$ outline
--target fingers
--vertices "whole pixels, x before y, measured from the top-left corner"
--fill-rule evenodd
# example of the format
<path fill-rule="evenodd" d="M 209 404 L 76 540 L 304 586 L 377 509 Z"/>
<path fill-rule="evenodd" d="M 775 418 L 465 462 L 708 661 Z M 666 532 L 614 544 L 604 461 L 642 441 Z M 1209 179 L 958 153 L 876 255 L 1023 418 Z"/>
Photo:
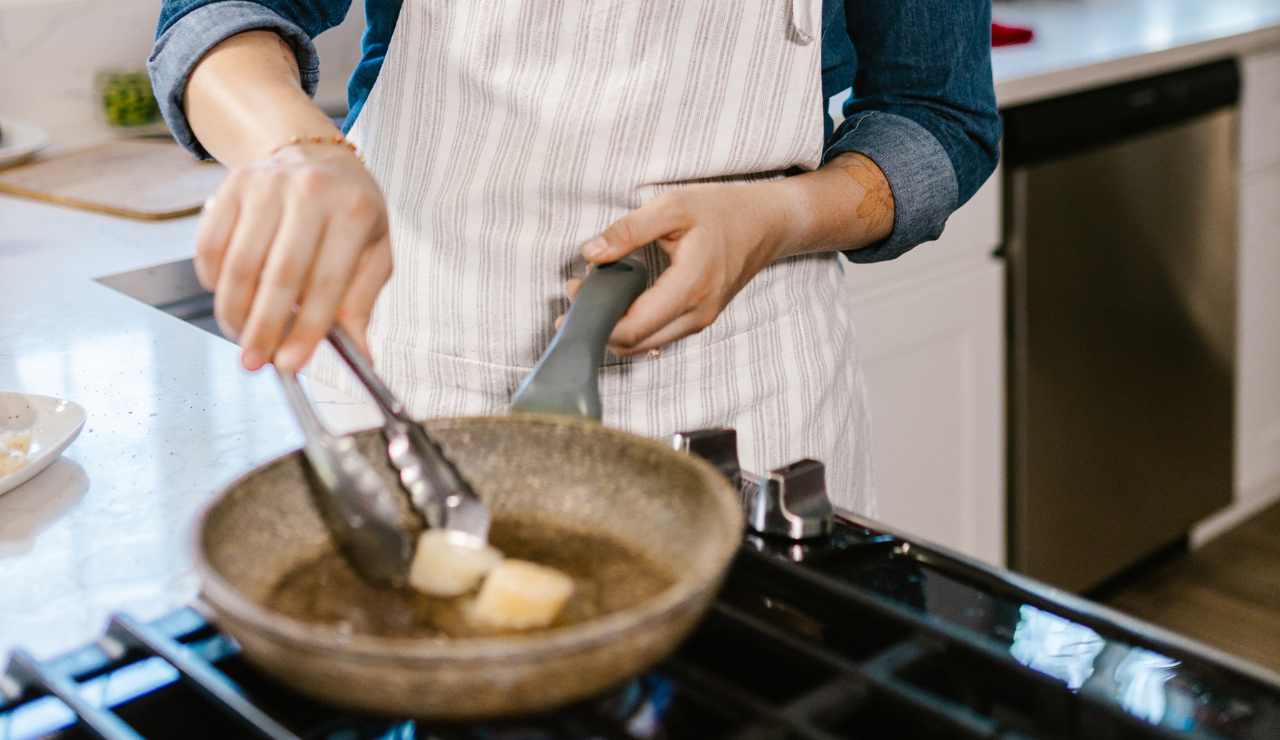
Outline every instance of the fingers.
<path fill-rule="evenodd" d="M 378 186 L 358 159 L 339 149 L 318 147 L 313 150 L 302 148 L 234 170 L 207 206 L 197 233 L 195 268 L 203 286 L 214 289 L 215 314 L 225 335 L 242 343 L 244 367 L 254 371 L 273 359 L 285 371 L 298 371 L 338 317 L 367 352 L 366 331 L 372 307 L 391 270 L 386 211 Z"/>
<path fill-rule="evenodd" d="M 234 340 L 240 336 L 249 312 L 263 266 L 280 218 L 280 197 L 277 191 L 269 189 L 257 194 L 249 194 L 238 208 L 239 215 L 218 273 L 215 291 L 215 314 L 223 333 Z"/>
<path fill-rule="evenodd" d="M 610 337 L 610 346 L 620 353 L 625 353 L 640 346 L 659 330 L 701 306 L 709 296 L 708 281 L 701 260 L 687 260 L 673 260 L 672 264 L 649 289 L 640 295 L 617 324 Z"/>
<path fill-rule="evenodd" d="M 577 295 L 580 291 L 583 279 L 577 278 L 571 278 L 566 281 L 564 286 L 565 294 L 571 303 L 575 300 Z M 561 315 L 555 319 L 554 324 L 556 331 L 560 329 L 565 319 L 565 315 Z"/>
<path fill-rule="evenodd" d="M 664 194 L 653 199 L 640 208 L 627 214 L 607 228 L 602 234 L 587 242 L 583 249 L 584 256 L 590 263 L 599 264 L 615 261 L 653 241 L 666 237 L 675 238 L 687 225 L 687 215 L 680 199 L 673 194 Z"/>
<path fill-rule="evenodd" d="M 306 284 L 317 247 L 324 231 L 323 215 L 295 198 L 286 209 L 268 254 L 241 338 L 242 363 L 250 372 L 259 369 L 274 355 L 279 346 L 294 308 Z"/>
<path fill-rule="evenodd" d="M 205 290 L 212 291 L 217 285 L 222 262 L 237 219 L 238 205 L 238 197 L 225 183 L 220 189 L 218 195 L 207 201 L 198 226 L 195 243 L 194 266 L 198 281 Z"/>
<path fill-rule="evenodd" d="M 388 238 L 384 237 L 381 241 L 364 251 L 356 268 L 356 273 L 338 310 L 337 319 L 358 344 L 360 349 L 366 356 L 370 355 L 367 336 L 369 322 L 378 295 L 392 275 L 392 254 Z"/>
<path fill-rule="evenodd" d="M 706 320 L 705 315 L 699 310 L 692 310 L 678 317 L 635 345 L 625 346 L 610 344 L 608 349 L 616 355 L 624 357 L 645 353 L 665 346 L 704 329 L 710 322 Z"/>
<path fill-rule="evenodd" d="M 761 220 L 772 196 L 761 190 L 749 190 L 744 186 L 707 186 L 667 192 L 621 218 L 582 248 L 585 256 L 592 265 L 614 261 L 654 241 L 671 257 L 670 267 L 632 304 L 610 335 L 609 346 L 614 353 L 625 356 L 652 350 L 708 328 L 741 287 L 774 258 L 769 222 Z M 566 283 L 566 291 L 572 299 L 580 288 L 580 280 Z"/>
<path fill-rule="evenodd" d="M 664 311 L 662 316 L 647 316 L 647 308 L 643 305 L 633 305 L 632 310 L 627 315 L 644 323 L 651 319 L 659 325 L 656 330 L 634 342 L 625 344 L 610 340 L 609 350 L 619 356 L 631 356 L 664 346 L 703 329 L 714 319 L 714 312 L 708 312 L 699 306 L 685 311 L 669 321 L 664 318 L 669 312 Z M 566 281 L 565 291 L 570 300 L 574 300 L 581 287 L 582 280 L 574 278 Z M 560 330 L 566 317 L 562 315 L 555 320 L 555 329 Z M 620 321 L 619 325 L 625 333 L 627 327 Z M 664 300 L 660 294 L 655 300 L 660 302 Z M 646 292 L 641 298 L 650 294 Z"/>
<path fill-rule="evenodd" d="M 334 321 L 339 307 L 347 292 L 353 270 L 368 243 L 377 214 L 374 204 L 358 199 L 345 213 L 330 220 L 305 289 L 297 316 L 289 333 L 273 360 L 277 367 L 286 372 L 297 372 L 306 364 L 318 343 L 322 340 Z M 385 236 L 385 232 L 377 238 L 380 243 Z"/>
<path fill-rule="evenodd" d="M 710 285 L 700 260 L 691 265 L 687 259 L 677 261 L 652 287 L 640 296 L 616 326 L 609 340 L 609 350 L 619 356 L 631 356 L 664 346 L 704 329 L 712 323 L 718 314 L 712 305 Z M 580 290 L 582 279 L 573 278 L 565 282 L 565 292 L 572 302 Z M 562 315 L 555 320 L 555 326 L 558 331 L 566 318 Z"/>

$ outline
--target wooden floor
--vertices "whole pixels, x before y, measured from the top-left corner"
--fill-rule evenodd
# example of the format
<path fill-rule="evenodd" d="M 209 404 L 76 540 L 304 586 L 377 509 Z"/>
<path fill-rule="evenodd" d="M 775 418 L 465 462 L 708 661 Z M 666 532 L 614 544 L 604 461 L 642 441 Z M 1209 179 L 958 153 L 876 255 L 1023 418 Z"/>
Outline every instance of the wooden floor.
<path fill-rule="evenodd" d="M 1116 590 L 1106 599 L 1110 606 L 1280 672 L 1280 503 L 1198 549 L 1157 566 Z"/>

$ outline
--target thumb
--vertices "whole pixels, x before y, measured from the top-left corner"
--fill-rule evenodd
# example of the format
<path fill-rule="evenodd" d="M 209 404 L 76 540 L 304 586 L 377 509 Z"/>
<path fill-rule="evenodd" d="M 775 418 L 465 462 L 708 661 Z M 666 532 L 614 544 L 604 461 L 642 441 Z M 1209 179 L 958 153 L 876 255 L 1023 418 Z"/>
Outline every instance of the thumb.
<path fill-rule="evenodd" d="M 684 226 L 682 212 L 674 203 L 670 193 L 653 199 L 641 207 L 626 214 L 584 245 L 583 250 L 584 257 L 593 264 L 602 264 L 616 261 L 652 242 L 679 230 Z"/>

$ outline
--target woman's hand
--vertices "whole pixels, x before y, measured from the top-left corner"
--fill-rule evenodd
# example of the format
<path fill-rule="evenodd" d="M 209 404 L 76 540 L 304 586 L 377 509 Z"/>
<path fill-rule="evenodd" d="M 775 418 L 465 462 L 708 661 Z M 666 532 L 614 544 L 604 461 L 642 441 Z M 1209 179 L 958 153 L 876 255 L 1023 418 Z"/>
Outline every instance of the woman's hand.
<path fill-rule="evenodd" d="M 656 349 L 708 327 L 733 298 L 761 270 L 778 259 L 811 252 L 853 249 L 878 242 L 890 236 L 895 215 L 891 188 L 874 162 L 862 154 L 850 153 L 835 158 L 816 171 L 776 180 L 695 185 L 662 194 L 619 220 L 583 247 L 584 255 L 591 265 L 615 261 L 653 241 L 670 257 L 670 266 L 647 292 L 642 293 L 618 323 L 610 338 L 610 349 L 621 357 Z M 572 300 L 582 281 L 575 279 L 567 282 L 566 291 Z"/>
<path fill-rule="evenodd" d="M 617 221 L 583 247 L 584 256 L 592 264 L 612 262 L 654 241 L 670 257 L 670 264 L 650 289 L 641 294 L 618 323 L 610 338 L 610 350 L 621 356 L 638 354 L 670 343 L 708 327 L 751 278 L 779 257 L 790 235 L 788 197 L 780 182 L 757 182 L 696 185 L 664 193 Z M 581 282 L 574 278 L 565 287 L 571 298 L 576 294 Z"/>
<path fill-rule="evenodd" d="M 287 147 L 271 157 L 233 169 L 203 214 L 197 233 L 195 267 L 202 286 L 215 292 L 215 313 L 223 333 L 241 343 L 243 366 L 255 371 L 271 360 L 282 371 L 300 371 L 336 319 L 367 349 L 366 330 L 375 300 L 392 272 L 392 260 L 385 203 L 377 184 L 354 153 L 331 144 L 300 144 Z"/>

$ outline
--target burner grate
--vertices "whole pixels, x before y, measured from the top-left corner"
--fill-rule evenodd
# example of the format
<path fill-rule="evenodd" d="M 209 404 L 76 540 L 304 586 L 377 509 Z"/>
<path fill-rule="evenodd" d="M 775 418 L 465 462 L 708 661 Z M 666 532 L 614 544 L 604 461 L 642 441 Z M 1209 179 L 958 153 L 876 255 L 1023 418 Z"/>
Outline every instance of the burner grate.
<path fill-rule="evenodd" d="M 273 740 L 288 740 L 297 737 L 252 703 L 221 673 L 190 649 L 126 615 L 118 614 L 111 619 L 107 632 L 108 638 L 117 640 L 126 646 L 149 652 L 170 664 L 188 681 L 209 699 L 233 716 L 243 721 L 247 727 L 263 737 Z M 59 698 L 66 702 L 66 698 L 59 694 Z"/>
<path fill-rule="evenodd" d="M 1198 728 L 1172 728 L 1149 723 L 1119 707 L 1111 696 L 1071 690 L 1060 679 L 1027 666 L 982 633 L 892 597 L 773 552 L 743 547 L 713 609 L 680 651 L 653 671 L 599 698 L 543 715 L 475 725 L 442 725 L 358 715 L 307 699 L 257 673 L 239 654 L 237 646 L 189 608 L 148 624 L 116 614 L 99 642 L 47 662 L 16 651 L 0 681 L 0 739 L 13 740 L 36 736 L 126 738 L 151 737 L 213 738 L 234 737 L 358 739 L 365 738 L 578 738 L 629 739 L 695 737 L 831 739 L 884 733 L 916 739 L 1063 740 L 1137 738 L 1215 740 L 1273 736 L 1248 730 L 1223 736 Z M 889 553 L 890 540 L 880 536 L 867 549 L 842 551 L 878 564 Z"/>
<path fill-rule="evenodd" d="M 743 548 L 714 614 L 738 624 L 756 640 L 784 646 L 790 654 L 807 658 L 817 670 L 835 672 L 837 679 L 862 689 L 860 701 L 844 706 L 830 727 L 842 734 L 878 727 L 887 732 L 911 728 L 913 738 L 1027 738 L 1099 740 L 1136 737 L 1187 740 L 1224 740 L 1220 735 L 1196 729 L 1176 729 L 1151 725 L 1104 698 L 1073 693 L 1053 677 L 1022 665 L 1003 650 L 961 627 L 919 612 L 782 557 Z M 783 620 L 769 620 L 764 613 L 780 610 L 788 614 L 819 615 L 820 638 L 798 636 L 799 630 L 788 629 Z"/>

